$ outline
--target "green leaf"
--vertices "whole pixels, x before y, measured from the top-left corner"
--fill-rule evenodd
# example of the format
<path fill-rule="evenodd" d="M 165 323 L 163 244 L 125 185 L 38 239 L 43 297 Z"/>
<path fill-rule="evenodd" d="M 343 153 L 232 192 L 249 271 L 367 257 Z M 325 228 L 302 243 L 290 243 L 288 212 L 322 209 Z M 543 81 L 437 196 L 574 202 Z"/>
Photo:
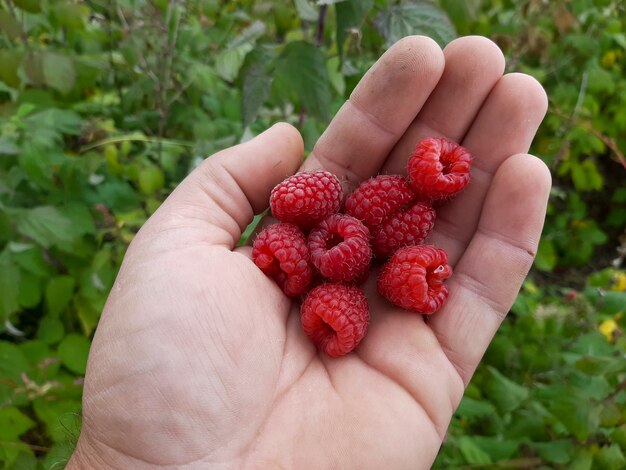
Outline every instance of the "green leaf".
<path fill-rule="evenodd" d="M 244 44 L 249 43 L 254 44 L 258 38 L 259 38 L 265 33 L 266 29 L 265 23 L 259 20 L 256 20 L 242 31 L 242 32 L 233 38 L 228 44 L 227 49 L 234 49 Z"/>
<path fill-rule="evenodd" d="M 459 416 L 472 420 L 481 419 L 496 414 L 497 412 L 493 404 L 488 401 L 475 399 L 464 396 L 460 405 L 456 413 Z"/>
<path fill-rule="evenodd" d="M 274 50 L 263 46 L 258 46 L 248 53 L 240 72 L 242 79 L 242 109 L 244 128 L 254 121 L 259 110 L 269 95 L 272 82 L 272 69 L 274 65 L 275 55 Z"/>
<path fill-rule="evenodd" d="M 79 401 L 41 398 L 38 398 L 33 401 L 33 408 L 37 417 L 45 424 L 48 435 L 56 442 L 61 442 L 77 439 L 80 431 L 80 415 L 81 405 Z"/>
<path fill-rule="evenodd" d="M 586 289 L 584 292 L 586 297 L 591 301 L 598 310 L 601 313 L 612 316 L 621 312 L 626 312 L 626 292 L 614 291 L 607 291 L 600 289 Z"/>
<path fill-rule="evenodd" d="M 294 0 L 295 2 L 296 9 L 300 18 L 305 21 L 313 22 L 318 19 L 318 12 L 311 4 L 308 0 Z"/>
<path fill-rule="evenodd" d="M 593 93 L 603 93 L 610 94 L 614 92 L 615 88 L 615 84 L 613 77 L 611 73 L 599 67 L 594 67 L 588 71 L 588 90 Z"/>
<path fill-rule="evenodd" d="M 15 19 L 11 15 L 8 11 L 4 10 L 0 10 L 0 31 L 7 36 L 12 39 L 20 37 L 22 31 L 21 24 Z"/>
<path fill-rule="evenodd" d="M 390 6 L 387 10 L 381 11 L 376 17 L 375 22 L 377 29 L 386 40 L 389 46 L 406 36 L 418 34 L 429 36 L 436 41 L 442 47 L 456 37 L 455 28 L 445 12 L 435 5 L 427 2 L 418 2 Z"/>
<path fill-rule="evenodd" d="M 158 191 L 163 188 L 165 181 L 165 177 L 163 171 L 157 166 L 153 164 L 148 164 L 141 169 L 139 173 L 139 187 L 142 193 L 148 196 L 155 194 Z"/>
<path fill-rule="evenodd" d="M 590 375 L 604 375 L 609 376 L 626 371 L 626 362 L 623 357 L 614 357 L 610 358 L 606 357 L 601 357 L 587 356 L 578 360 L 575 365 L 578 370 Z"/>
<path fill-rule="evenodd" d="M 592 470 L 593 466 L 593 454 L 592 450 L 586 448 L 582 448 L 577 451 L 568 468 L 568 470 Z"/>
<path fill-rule="evenodd" d="M 54 470 L 59 470 L 65 468 L 73 453 L 78 439 L 76 434 L 76 437 L 69 440 L 62 440 L 57 443 L 53 444 L 43 460 L 41 464 L 43 469 Z M 74 420 L 78 420 L 77 416 Z M 75 434 L 73 430 L 71 434 Z"/>
<path fill-rule="evenodd" d="M 596 407 L 592 407 L 592 404 L 586 396 L 577 389 L 571 386 L 561 385 L 552 385 L 539 390 L 537 394 L 543 398 L 549 411 L 582 443 L 591 433 L 595 432 L 599 422 L 600 409 Z"/>
<path fill-rule="evenodd" d="M 26 308 L 34 308 L 40 303 L 42 295 L 42 279 L 31 273 L 23 270 L 20 274 L 20 280 L 18 300 L 21 307 Z"/>
<path fill-rule="evenodd" d="M 0 341 L 0 375 L 5 383 L 8 381 L 12 382 L 16 385 L 22 384 L 22 373 L 30 374 L 30 368 L 27 360 L 18 347 L 11 343 Z"/>
<path fill-rule="evenodd" d="M 487 368 L 488 373 L 486 381 L 484 385 L 484 392 L 497 407 L 504 412 L 510 412 L 517 408 L 528 397 L 529 393 L 527 388 L 516 383 L 503 375 L 493 367 L 489 366 Z"/>
<path fill-rule="evenodd" d="M 7 50 L 0 50 L 0 63 L 3 65 L 0 68 L 0 79 L 9 86 L 13 88 L 18 88 L 21 81 L 18 72 L 22 59 L 22 52 L 17 49 L 11 49 Z"/>
<path fill-rule="evenodd" d="M 35 422 L 16 408 L 17 407 L 6 407 L 0 408 L 0 440 L 7 440 L 11 441 L 19 438 L 19 436 L 23 434 L 34 426 Z"/>
<path fill-rule="evenodd" d="M 221 52 L 216 56 L 215 63 L 215 69 L 219 76 L 229 82 L 234 81 L 238 74 L 244 62 L 246 56 L 253 47 L 250 43 L 245 43 L 233 49 L 227 49 Z"/>
<path fill-rule="evenodd" d="M 42 206 L 24 211 L 17 224 L 18 230 L 21 234 L 35 241 L 45 248 L 67 244 L 71 245 L 78 240 L 81 234 L 82 230 L 77 230 L 71 219 L 64 215 L 58 208 L 50 206 Z"/>
<path fill-rule="evenodd" d="M 532 445 L 543 459 L 551 463 L 562 464 L 568 463 L 572 459 L 575 447 L 572 442 L 568 440 L 553 440 L 555 441 L 547 442 L 533 443 Z"/>
<path fill-rule="evenodd" d="M 38 247 L 33 245 L 32 247 L 24 250 L 17 251 L 12 254 L 12 259 L 24 270 L 39 277 L 50 277 L 54 272 L 50 265 L 44 259 L 42 250 Z"/>
<path fill-rule="evenodd" d="M 326 66 L 326 59 L 322 50 L 304 41 L 295 41 L 288 44 L 278 60 L 275 76 L 274 89 L 283 97 L 295 103 L 299 103 L 308 113 L 324 121 L 330 119 L 331 91 Z"/>
<path fill-rule="evenodd" d="M 41 8 L 42 2 L 39 0 L 13 0 L 14 4 L 21 9 L 27 11 L 31 13 L 37 13 L 41 12 Z"/>
<path fill-rule="evenodd" d="M 534 266 L 541 271 L 551 272 L 555 268 L 557 261 L 557 256 L 555 247 L 553 242 L 549 239 L 543 237 L 540 241 L 536 257 L 535 259 Z"/>
<path fill-rule="evenodd" d="M 352 30 L 358 30 L 367 14 L 374 5 L 374 0 L 347 0 L 336 4 L 336 31 L 337 45 L 340 51 L 341 51 L 345 42 Z"/>
<path fill-rule="evenodd" d="M 596 461 L 599 463 L 598 468 L 606 470 L 623 470 L 626 466 L 626 459 L 621 449 L 616 443 L 609 446 L 602 447 L 596 456 Z"/>
<path fill-rule="evenodd" d="M 489 455 L 485 452 L 473 441 L 471 437 L 465 436 L 461 436 L 458 442 L 459 449 L 468 464 L 473 465 L 478 465 L 491 464 L 492 461 Z"/>
<path fill-rule="evenodd" d="M 75 373 L 82 375 L 85 373 L 90 345 L 88 340 L 84 336 L 76 334 L 68 334 L 59 345 L 58 352 L 63 364 L 70 370 Z"/>
<path fill-rule="evenodd" d="M 0 261 L 0 319 L 2 322 L 19 309 L 20 271 L 18 267 L 7 262 Z"/>
<path fill-rule="evenodd" d="M 70 57 L 62 54 L 50 52 L 45 52 L 42 57 L 43 75 L 46 84 L 64 94 L 68 94 L 73 89 L 76 77 L 76 73 L 74 63 Z"/>
<path fill-rule="evenodd" d="M 85 23 L 89 17 L 90 11 L 87 6 L 80 4 L 60 2 L 52 5 L 51 11 L 55 19 L 62 25 L 68 28 L 76 30 L 80 30 L 84 29 Z"/>
<path fill-rule="evenodd" d="M 26 448 L 21 452 L 13 462 L 13 467 L 12 465 L 11 470 L 38 470 L 39 468 L 37 459 L 31 450 Z"/>
<path fill-rule="evenodd" d="M 516 453 L 520 445 L 524 440 L 520 439 L 516 440 L 508 440 L 498 436 L 472 436 L 473 443 L 490 457 L 491 461 L 496 462 L 512 458 Z"/>
<path fill-rule="evenodd" d="M 63 339 L 65 332 L 63 324 L 59 318 L 50 315 L 46 315 L 40 320 L 37 332 L 37 338 L 46 343 L 47 344 L 55 344 Z"/>
<path fill-rule="evenodd" d="M 75 285 L 75 281 L 74 277 L 62 275 L 50 279 L 45 291 L 45 299 L 48 313 L 53 316 L 57 316 L 66 309 L 73 296 Z"/>
<path fill-rule="evenodd" d="M 626 424 L 623 424 L 613 430 L 610 435 L 610 439 L 614 442 L 618 444 L 623 448 L 626 449 Z"/>
<path fill-rule="evenodd" d="M 86 299 L 79 297 L 77 297 L 74 302 L 74 306 L 85 335 L 88 336 L 95 330 L 100 317 L 101 309 L 95 308 L 94 304 Z"/>

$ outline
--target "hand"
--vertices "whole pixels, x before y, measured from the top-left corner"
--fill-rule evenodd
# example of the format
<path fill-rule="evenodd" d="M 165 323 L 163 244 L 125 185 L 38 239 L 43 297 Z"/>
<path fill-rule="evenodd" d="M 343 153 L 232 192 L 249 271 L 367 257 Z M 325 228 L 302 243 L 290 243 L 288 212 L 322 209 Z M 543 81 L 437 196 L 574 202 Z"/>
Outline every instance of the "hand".
<path fill-rule="evenodd" d="M 317 143 L 311 156 L 301 165 L 303 143 L 296 129 L 280 123 L 252 140 L 212 156 L 186 178 L 143 227 L 131 245 L 107 303 L 92 345 L 85 385 L 82 432 L 69 468 L 206 468 L 363 469 L 430 468 L 444 438 L 448 424 L 481 357 L 511 305 L 533 261 L 544 218 L 551 177 L 543 162 L 525 153 L 546 111 L 546 96 L 540 85 L 527 75 L 503 74 L 504 60 L 499 48 L 482 37 L 466 37 L 450 43 L 443 52 L 431 39 L 410 36 L 392 46 L 368 72 Z M 253 215 L 266 209 L 271 187 L 299 169 L 327 168 L 354 185 L 379 172 L 402 173 L 414 144 L 425 136 L 445 136 L 461 143 L 475 156 L 471 183 L 457 199 L 440 210 L 431 242 L 447 250 L 455 272 L 448 283 L 451 294 L 443 309 L 428 319 L 390 306 L 376 295 L 372 281 L 366 285 L 372 317 L 368 334 L 356 351 L 337 360 L 318 353 L 300 328 L 298 309 L 250 260 L 250 247 L 234 247 Z"/>

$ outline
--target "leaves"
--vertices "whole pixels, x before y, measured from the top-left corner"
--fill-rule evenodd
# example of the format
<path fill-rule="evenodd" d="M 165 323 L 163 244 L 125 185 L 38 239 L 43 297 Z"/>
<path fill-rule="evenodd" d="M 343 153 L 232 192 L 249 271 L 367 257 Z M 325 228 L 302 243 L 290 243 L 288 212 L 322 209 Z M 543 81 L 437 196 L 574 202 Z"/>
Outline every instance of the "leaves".
<path fill-rule="evenodd" d="M 0 409 L 0 440 L 14 440 L 27 431 L 36 425 L 29 417 L 20 412 L 18 408 L 14 407 L 4 407 Z"/>
<path fill-rule="evenodd" d="M 285 100 L 300 104 L 304 110 L 321 120 L 327 121 L 330 117 L 330 110 L 331 96 L 330 87 L 325 60 L 322 50 L 304 41 L 295 41 L 287 44 L 277 62 L 274 85 L 276 92 Z"/>
<path fill-rule="evenodd" d="M 10 264 L 8 260 L 4 261 L 0 257 L 0 321 L 4 321 L 12 314 L 18 310 L 19 306 L 18 300 L 20 277 L 20 272 L 16 265 Z"/>
<path fill-rule="evenodd" d="M 274 64 L 275 54 L 273 49 L 263 46 L 256 46 L 246 57 L 240 73 L 242 77 L 242 113 L 244 122 L 244 126 L 248 126 L 256 117 L 259 110 L 268 97 L 272 83 L 272 71 Z"/>
<path fill-rule="evenodd" d="M 337 29 L 336 32 L 337 44 L 340 50 L 342 49 L 346 38 L 350 35 L 351 31 L 358 28 L 366 15 L 374 5 L 374 0 L 348 0 L 336 4 Z"/>
<path fill-rule="evenodd" d="M 58 316 L 68 306 L 73 295 L 74 289 L 76 284 L 74 278 L 70 276 L 56 276 L 50 280 L 46 288 L 45 297 L 48 313 L 53 316 Z"/>
<path fill-rule="evenodd" d="M 43 56 L 43 71 L 44 79 L 47 85 L 65 94 L 69 93 L 73 89 L 76 78 L 76 73 L 73 61 L 65 55 L 53 53 L 45 53 Z"/>
<path fill-rule="evenodd" d="M 60 344 L 58 349 L 63 365 L 73 372 L 82 375 L 86 374 L 85 373 L 90 344 L 88 340 L 83 336 L 76 334 L 68 334 Z"/>
<path fill-rule="evenodd" d="M 518 407 L 529 395 L 528 389 L 518 384 L 504 376 L 497 370 L 489 366 L 487 369 L 489 373 L 485 386 L 485 393 L 500 410 L 505 412 L 512 411 Z"/>
<path fill-rule="evenodd" d="M 71 243 L 76 239 L 71 236 L 72 226 L 71 221 L 60 212 L 57 208 L 50 206 L 43 206 L 25 211 L 18 222 L 18 231 L 23 235 L 35 241 L 46 248 L 63 243 Z"/>
<path fill-rule="evenodd" d="M 445 12 L 433 4 L 426 2 L 417 2 L 390 6 L 387 10 L 383 10 L 377 15 L 375 23 L 378 30 L 385 38 L 389 46 L 406 36 L 418 34 L 429 36 L 439 43 L 442 47 L 456 37 L 456 30 Z"/>

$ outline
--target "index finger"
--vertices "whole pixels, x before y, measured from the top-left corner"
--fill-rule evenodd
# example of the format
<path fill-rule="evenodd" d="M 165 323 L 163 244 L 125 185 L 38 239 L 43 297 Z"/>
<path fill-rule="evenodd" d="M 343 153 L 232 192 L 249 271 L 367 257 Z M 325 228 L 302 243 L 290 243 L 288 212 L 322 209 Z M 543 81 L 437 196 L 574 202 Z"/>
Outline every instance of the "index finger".
<path fill-rule="evenodd" d="M 419 112 L 441 77 L 444 67 L 444 53 L 432 39 L 422 36 L 409 36 L 397 42 L 373 65 L 338 112 L 327 129 L 317 142 L 311 154 L 304 163 L 300 170 L 324 169 L 335 173 L 338 177 L 347 179 L 352 185 L 358 185 L 361 181 L 377 174 L 392 149 Z"/>

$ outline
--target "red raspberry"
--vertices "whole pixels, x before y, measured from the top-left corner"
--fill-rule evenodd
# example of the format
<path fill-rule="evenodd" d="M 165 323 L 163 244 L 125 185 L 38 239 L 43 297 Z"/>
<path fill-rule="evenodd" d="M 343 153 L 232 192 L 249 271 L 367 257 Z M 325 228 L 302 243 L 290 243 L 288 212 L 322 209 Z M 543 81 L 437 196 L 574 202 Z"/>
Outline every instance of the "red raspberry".
<path fill-rule="evenodd" d="M 370 229 L 373 237 L 372 243 L 374 252 L 378 257 L 388 257 L 400 247 L 414 245 L 422 242 L 431 231 L 435 221 L 435 212 L 427 203 L 416 203 L 417 196 L 403 176 L 397 175 L 381 175 L 363 182 L 346 200 L 346 213 L 364 221 L 365 225 Z"/>
<path fill-rule="evenodd" d="M 252 255 L 255 264 L 268 276 L 274 279 L 286 295 L 293 297 L 305 292 L 311 282 L 313 271 L 309 261 L 310 256 L 305 236 L 297 226 L 289 223 L 276 223 L 265 228 L 254 241 Z"/>
<path fill-rule="evenodd" d="M 397 250 L 402 247 L 416 245 L 420 243 L 426 238 L 433 228 L 435 220 L 435 211 L 431 206 L 425 203 L 417 203 L 407 209 L 400 210 L 386 219 L 384 223 L 378 228 L 373 230 L 373 240 L 372 244 L 376 256 L 383 258 L 391 255 Z"/>
<path fill-rule="evenodd" d="M 377 281 L 378 292 L 393 304 L 397 306 L 424 314 L 432 314 L 440 308 L 448 297 L 448 288 L 442 282 L 452 275 L 452 269 L 447 263 L 447 256 L 444 250 L 428 245 L 418 245 L 399 249 L 382 268 Z"/>
<path fill-rule="evenodd" d="M 399 175 L 380 175 L 365 181 L 351 194 L 347 197 L 345 205 L 345 213 L 361 220 L 370 230 L 381 225 L 386 218 L 401 208 L 407 206 L 416 199 L 416 195 L 404 177 Z"/>
<path fill-rule="evenodd" d="M 347 282 L 356 281 L 368 270 L 372 256 L 372 252 L 369 242 L 370 231 L 356 218 L 343 214 L 334 214 L 325 219 L 309 233 L 308 244 L 312 263 L 326 279 L 337 282 Z"/>
<path fill-rule="evenodd" d="M 304 230 L 312 228 L 328 216 L 338 212 L 342 202 L 343 194 L 340 182 L 334 174 L 326 171 L 317 171 L 313 172 L 302 172 L 287 178 L 273 189 L 270 196 L 270 206 L 273 216 L 281 221 L 295 223 Z"/>
<path fill-rule="evenodd" d="M 408 178 L 412 187 L 422 198 L 433 201 L 446 199 L 450 198 L 463 189 L 469 181 L 472 157 L 466 149 L 455 143 L 444 138 L 427 138 L 419 142 L 408 161 Z"/>
<path fill-rule="evenodd" d="M 301 307 L 301 322 L 305 332 L 318 348 L 330 356 L 335 357 L 345 355 L 354 349 L 365 336 L 369 321 L 369 311 L 366 296 L 358 287 L 339 284 L 324 284 L 313 289 L 306 297 Z"/>

